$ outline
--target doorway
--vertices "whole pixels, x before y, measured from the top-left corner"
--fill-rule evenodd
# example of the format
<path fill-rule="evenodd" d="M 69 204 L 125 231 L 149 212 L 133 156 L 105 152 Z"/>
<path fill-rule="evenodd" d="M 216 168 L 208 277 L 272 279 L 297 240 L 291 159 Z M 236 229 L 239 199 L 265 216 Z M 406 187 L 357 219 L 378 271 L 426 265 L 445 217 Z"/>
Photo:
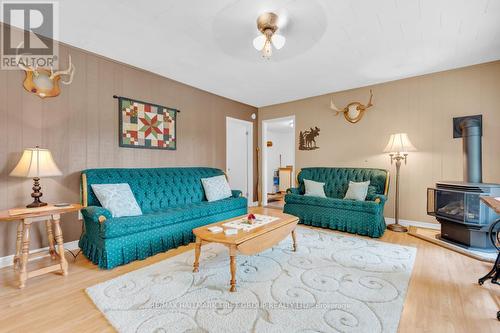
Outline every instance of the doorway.
<path fill-rule="evenodd" d="M 262 205 L 271 207 L 280 208 L 284 207 L 284 197 L 287 189 L 294 186 L 295 164 L 295 116 L 290 116 L 286 117 L 271 119 L 262 121 Z"/>
<path fill-rule="evenodd" d="M 226 117 L 226 172 L 229 184 L 232 190 L 241 190 L 244 196 L 248 198 L 249 205 L 253 203 L 253 123 L 251 122 L 229 117 Z"/>

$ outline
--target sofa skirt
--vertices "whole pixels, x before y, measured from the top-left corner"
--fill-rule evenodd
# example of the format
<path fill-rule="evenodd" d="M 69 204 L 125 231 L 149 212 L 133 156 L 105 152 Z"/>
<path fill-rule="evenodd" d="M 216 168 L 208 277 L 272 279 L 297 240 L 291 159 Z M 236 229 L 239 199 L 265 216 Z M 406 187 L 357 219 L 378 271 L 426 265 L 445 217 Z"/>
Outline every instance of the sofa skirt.
<path fill-rule="evenodd" d="M 247 213 L 247 207 L 243 207 L 235 210 L 169 225 L 162 227 L 148 230 L 130 235 L 120 237 L 105 239 L 98 236 L 97 232 L 84 232 L 79 242 L 79 246 L 86 257 L 100 268 L 105 269 L 111 269 L 117 266 L 123 265 L 136 260 L 141 260 L 154 255 L 182 245 L 186 245 L 194 241 L 193 229 L 198 227 L 245 214 Z"/>
<path fill-rule="evenodd" d="M 284 207 L 284 212 L 299 217 L 299 223 L 312 226 L 326 228 L 377 238 L 382 236 L 386 228 L 385 220 L 383 214 L 383 209 L 379 212 L 373 213 L 362 211 L 347 210 L 316 206 L 297 204 L 290 204 L 286 203 Z"/>

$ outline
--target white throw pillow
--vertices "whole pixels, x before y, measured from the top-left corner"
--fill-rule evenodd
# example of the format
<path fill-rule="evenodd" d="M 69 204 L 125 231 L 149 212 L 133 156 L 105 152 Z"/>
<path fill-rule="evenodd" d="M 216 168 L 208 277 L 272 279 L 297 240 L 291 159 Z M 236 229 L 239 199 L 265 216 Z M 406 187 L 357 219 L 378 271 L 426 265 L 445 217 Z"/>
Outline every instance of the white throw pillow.
<path fill-rule="evenodd" d="M 312 196 L 326 198 L 325 192 L 324 191 L 324 187 L 325 183 L 304 179 L 305 191 L 305 196 Z"/>
<path fill-rule="evenodd" d="M 125 183 L 121 183 L 117 184 L 91 184 L 92 189 L 102 206 L 110 211 L 113 217 L 134 216 L 142 215 L 142 212 L 130 188 L 129 184 Z"/>
<path fill-rule="evenodd" d="M 362 182 L 355 182 L 349 181 L 349 186 L 345 196 L 344 199 L 348 199 L 360 201 L 365 201 L 370 183 L 370 181 Z"/>
<path fill-rule="evenodd" d="M 221 176 L 216 176 L 208 178 L 203 178 L 201 179 L 204 190 L 208 201 L 215 201 L 228 198 L 232 196 L 232 192 L 230 187 L 224 175 L 219 175 Z"/>

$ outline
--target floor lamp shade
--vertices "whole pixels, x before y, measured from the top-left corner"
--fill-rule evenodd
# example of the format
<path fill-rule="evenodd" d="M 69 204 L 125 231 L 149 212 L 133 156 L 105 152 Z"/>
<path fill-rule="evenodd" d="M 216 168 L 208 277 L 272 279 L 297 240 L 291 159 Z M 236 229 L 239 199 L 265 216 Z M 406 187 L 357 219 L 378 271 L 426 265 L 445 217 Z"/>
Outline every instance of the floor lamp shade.
<path fill-rule="evenodd" d="M 408 137 L 407 133 L 398 133 L 394 134 L 391 134 L 389 141 L 387 145 L 384 150 L 384 152 L 389 153 L 404 153 L 409 152 L 416 151 L 416 149 L 411 142 Z"/>
<path fill-rule="evenodd" d="M 19 161 L 9 175 L 17 177 L 33 178 L 33 192 L 30 196 L 35 200 L 26 207 L 31 208 L 39 207 L 48 205 L 39 199 L 42 195 L 40 183 L 39 184 L 40 177 L 49 177 L 62 175 L 62 173 L 55 163 L 51 153 L 48 149 L 41 149 L 38 147 L 30 148 L 25 149 Z"/>

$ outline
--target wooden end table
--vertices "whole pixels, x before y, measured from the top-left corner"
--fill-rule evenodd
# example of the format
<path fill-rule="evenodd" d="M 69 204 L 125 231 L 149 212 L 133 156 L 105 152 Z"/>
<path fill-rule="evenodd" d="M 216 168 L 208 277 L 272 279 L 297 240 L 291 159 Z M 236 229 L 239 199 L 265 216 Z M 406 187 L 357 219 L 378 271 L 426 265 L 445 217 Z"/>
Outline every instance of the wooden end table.
<path fill-rule="evenodd" d="M 194 229 L 193 232 L 196 237 L 195 254 L 195 258 L 193 266 L 193 272 L 198 272 L 199 268 L 199 260 L 202 244 L 207 243 L 219 243 L 228 247 L 230 259 L 230 271 L 231 275 L 230 286 L 230 292 L 236 291 L 236 258 L 237 252 L 247 255 L 253 255 L 272 247 L 288 236 L 292 235 L 293 247 L 294 252 L 297 249 L 295 229 L 299 220 L 297 217 L 287 214 L 275 209 L 256 208 L 251 213 L 277 217 L 279 219 L 250 231 L 239 230 L 236 235 L 230 235 L 226 236 L 224 232 L 220 233 L 213 233 L 208 230 L 208 227 L 219 226 L 226 229 L 223 224 L 232 220 L 240 219 L 247 216 L 245 215 L 212 224 Z"/>
<path fill-rule="evenodd" d="M 64 256 L 64 252 L 63 237 L 60 225 L 60 215 L 66 213 L 79 211 L 82 207 L 80 204 L 70 204 L 72 205 L 61 207 L 57 207 L 50 205 L 37 208 L 18 208 L 4 211 L 0 211 L 0 222 L 13 222 L 18 221 L 16 244 L 16 252 L 14 256 L 13 265 L 14 270 L 18 272 L 19 288 L 25 288 L 26 279 L 55 271 L 60 270 L 63 276 L 68 274 L 68 264 Z M 31 224 L 37 222 L 45 222 L 49 247 L 49 251 L 50 255 L 53 260 L 59 258 L 59 263 L 32 271 L 27 272 L 27 266 L 29 255 L 30 231 Z M 57 245 L 57 252 L 54 246 Z"/>

